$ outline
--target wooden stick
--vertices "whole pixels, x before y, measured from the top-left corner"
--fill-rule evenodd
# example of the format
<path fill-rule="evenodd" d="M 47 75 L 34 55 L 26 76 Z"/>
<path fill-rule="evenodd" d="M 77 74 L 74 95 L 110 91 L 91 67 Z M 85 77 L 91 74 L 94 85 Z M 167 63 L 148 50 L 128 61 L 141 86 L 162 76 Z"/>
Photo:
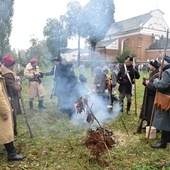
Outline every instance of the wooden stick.
<path fill-rule="evenodd" d="M 32 131 L 28 122 L 28 120 L 26 112 L 24 105 L 22 94 L 20 92 L 21 104 L 24 114 L 26 124 L 29 130 L 30 136 L 30 138 L 34 138 L 32 137 L 34 136 Z"/>

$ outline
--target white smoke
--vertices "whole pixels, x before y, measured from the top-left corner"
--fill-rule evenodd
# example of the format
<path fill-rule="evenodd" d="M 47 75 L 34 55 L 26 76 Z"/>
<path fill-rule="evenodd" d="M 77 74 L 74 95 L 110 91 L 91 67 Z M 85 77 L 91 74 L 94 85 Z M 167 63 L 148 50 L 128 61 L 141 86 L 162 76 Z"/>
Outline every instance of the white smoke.
<path fill-rule="evenodd" d="M 120 102 L 116 101 L 114 102 L 112 110 L 110 112 L 109 109 L 107 107 L 107 103 L 103 101 L 101 97 L 99 97 L 95 94 L 91 94 L 89 98 L 88 99 L 88 103 L 91 108 L 92 105 L 92 111 L 97 120 L 99 121 L 100 125 L 102 125 L 106 123 L 115 121 L 118 116 L 120 116 L 121 112 L 121 106 Z M 71 121 L 72 124 L 77 125 L 82 125 L 87 124 L 87 120 L 86 122 L 87 116 L 86 111 L 85 111 L 80 114 L 75 112 L 72 116 Z M 90 126 L 99 126 L 97 122 L 97 121 L 94 120 L 93 124 Z"/>

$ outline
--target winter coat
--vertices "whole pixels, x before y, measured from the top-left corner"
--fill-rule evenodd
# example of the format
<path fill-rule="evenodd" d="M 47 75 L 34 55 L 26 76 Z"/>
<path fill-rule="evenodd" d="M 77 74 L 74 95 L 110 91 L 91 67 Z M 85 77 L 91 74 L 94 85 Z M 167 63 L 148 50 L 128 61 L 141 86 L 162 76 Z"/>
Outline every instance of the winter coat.
<path fill-rule="evenodd" d="M 73 94 L 73 91 L 77 83 L 78 83 L 77 78 L 74 71 L 72 70 L 69 69 L 71 68 L 67 68 L 66 73 L 66 78 L 65 76 L 66 80 L 66 83 L 64 87 L 63 100 L 64 104 L 66 108 L 72 108 L 74 103 L 73 102 L 73 96 L 70 94 Z"/>
<path fill-rule="evenodd" d="M 31 64 L 32 63 L 28 63 L 25 68 L 24 71 L 24 76 L 29 80 L 28 89 L 28 98 L 32 99 L 33 98 L 39 97 L 43 97 L 46 93 L 42 84 L 41 79 L 43 76 L 40 71 L 38 66 L 37 65 L 35 69 Z M 35 73 L 40 73 L 40 76 L 37 77 L 36 75 L 35 77 Z"/>
<path fill-rule="evenodd" d="M 164 111 L 159 108 L 155 107 L 154 117 L 152 125 L 157 129 L 166 131 L 170 131 L 170 110 L 166 111 Z M 166 65 L 163 70 L 163 73 L 161 79 L 162 80 L 156 79 L 152 82 L 154 83 L 149 82 L 148 85 L 148 86 L 152 86 L 156 89 L 163 94 L 169 95 L 170 97 L 170 65 Z"/>
<path fill-rule="evenodd" d="M 73 89 L 76 85 L 78 83 L 77 76 L 76 76 L 74 71 L 69 69 L 69 67 L 66 71 L 66 78 L 67 80 L 65 88 L 66 88 L 67 93 L 71 94 L 69 93 L 71 93 Z"/>
<path fill-rule="evenodd" d="M 140 118 L 146 120 L 149 124 L 151 116 L 154 102 L 156 91 L 157 90 L 153 87 L 148 85 L 147 87 L 143 82 L 143 84 L 145 87 L 144 96 L 141 110 L 140 117 Z M 152 84 L 155 78 L 159 78 L 159 69 L 154 70 L 156 71 L 151 72 L 150 77 L 149 75 L 149 80 Z"/>
<path fill-rule="evenodd" d="M 0 75 L 0 144 L 6 144 L 12 142 L 14 139 L 12 117 L 12 111 L 8 95 L 6 89 L 6 87 L 4 78 Z M 7 120 L 3 120 L 2 116 L 6 114 L 8 114 L 8 118 Z"/>
<path fill-rule="evenodd" d="M 58 96 L 58 97 L 64 94 L 65 92 L 65 86 L 67 82 L 66 73 L 66 66 L 64 64 L 60 63 L 59 65 L 55 65 L 52 69 L 51 71 L 46 73 L 46 76 L 49 76 L 54 75 L 54 96 Z"/>
<path fill-rule="evenodd" d="M 11 99 L 12 108 L 13 108 L 15 116 L 16 115 L 18 115 L 22 113 L 19 100 L 19 93 L 21 92 L 22 88 L 21 84 L 20 83 L 19 85 L 16 79 L 16 75 L 13 71 L 2 65 L 1 70 L 2 75 L 5 79 L 6 86 L 8 94 L 8 95 Z"/>
<path fill-rule="evenodd" d="M 127 71 L 129 74 L 131 82 L 129 80 L 125 70 L 124 65 L 120 68 L 120 72 L 119 70 L 117 77 L 117 81 L 119 84 L 119 85 L 118 89 L 121 94 L 124 90 L 125 89 L 126 94 L 132 94 L 132 84 L 134 84 L 134 78 L 137 79 L 141 78 L 140 77 L 140 75 L 135 67 L 135 70 L 133 67 L 133 65 L 132 65 L 128 67 L 127 66 Z"/>

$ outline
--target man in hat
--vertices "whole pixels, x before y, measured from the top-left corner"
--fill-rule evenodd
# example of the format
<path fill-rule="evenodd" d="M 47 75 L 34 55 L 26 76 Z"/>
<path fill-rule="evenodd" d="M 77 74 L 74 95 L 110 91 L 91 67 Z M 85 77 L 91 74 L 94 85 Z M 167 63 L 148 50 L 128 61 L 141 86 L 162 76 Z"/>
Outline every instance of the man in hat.
<path fill-rule="evenodd" d="M 28 93 L 29 102 L 30 110 L 34 110 L 34 108 L 33 104 L 34 98 L 38 97 L 38 107 L 39 109 L 43 109 L 45 108 L 43 104 L 43 100 L 46 93 L 42 84 L 41 79 L 43 76 L 43 74 L 41 73 L 37 64 L 37 60 L 36 58 L 32 58 L 28 64 L 26 66 L 24 70 L 24 76 L 29 80 Z"/>
<path fill-rule="evenodd" d="M 20 78 L 17 76 L 16 75 L 13 70 L 15 62 L 14 58 L 9 54 L 9 55 L 3 57 L 2 60 L 1 73 L 2 75 L 5 79 L 6 86 L 8 95 L 10 98 L 11 104 L 13 109 L 13 113 L 14 129 L 14 135 L 17 136 L 17 115 L 21 114 L 22 113 L 19 100 L 19 93 L 21 92 L 22 88 L 20 81 Z"/>
<path fill-rule="evenodd" d="M 56 96 L 58 100 L 58 106 L 61 112 L 65 111 L 64 110 L 65 96 L 64 98 L 65 94 L 65 86 L 67 81 L 66 74 L 66 64 L 65 66 L 62 62 L 62 58 L 60 57 L 56 57 L 53 59 L 54 65 L 54 66 L 51 70 L 51 71 L 46 73 L 45 75 L 48 76 L 52 76 L 53 74 L 54 85 L 52 93 L 53 93 L 52 95 Z"/>
<path fill-rule="evenodd" d="M 8 95 L 6 89 L 5 78 L 1 76 L 1 73 L 0 76 L 0 144 L 3 144 L 7 152 L 8 156 L 7 160 L 10 161 L 18 161 L 23 159 L 27 156 L 17 154 L 13 141 L 14 141 L 14 136 L 12 116 L 12 110 Z"/>
<path fill-rule="evenodd" d="M 153 107 L 156 91 L 156 89 L 152 87 L 148 86 L 146 86 L 145 81 L 148 80 L 149 80 L 149 82 L 153 83 L 153 82 L 155 78 L 159 78 L 159 73 L 160 75 L 159 68 L 160 66 L 157 60 L 153 60 L 155 61 L 150 61 L 149 67 L 150 71 L 150 74 L 148 79 L 145 77 L 143 77 L 143 84 L 145 87 L 144 93 L 143 102 L 140 114 L 140 118 L 144 120 L 146 120 L 147 123 L 146 126 L 143 127 L 143 129 L 145 129 L 147 128 L 145 127 L 150 125 L 150 121 Z"/>
<path fill-rule="evenodd" d="M 148 80 L 145 81 L 146 86 L 149 87 L 153 87 L 157 90 L 157 94 L 155 100 L 155 108 L 153 121 L 152 125 L 157 129 L 161 131 L 162 131 L 161 138 L 160 142 L 159 142 L 150 146 L 153 148 L 165 148 L 167 147 L 167 143 L 170 142 L 170 65 L 169 61 L 170 62 L 169 58 L 165 58 L 164 63 L 163 72 L 161 78 L 161 79 L 156 78 L 153 82 L 151 82 Z"/>
<path fill-rule="evenodd" d="M 133 80 L 135 79 L 139 79 L 140 77 L 140 76 L 136 67 L 133 66 L 133 58 L 129 56 L 127 56 L 124 64 L 120 69 L 117 75 L 117 81 L 119 84 L 118 90 L 119 92 L 119 99 L 122 103 L 122 108 L 121 112 L 123 112 L 123 108 L 124 100 L 125 96 L 127 99 L 127 106 L 126 113 L 129 114 L 130 114 L 130 110 L 132 99 L 132 88 L 135 81 Z"/>

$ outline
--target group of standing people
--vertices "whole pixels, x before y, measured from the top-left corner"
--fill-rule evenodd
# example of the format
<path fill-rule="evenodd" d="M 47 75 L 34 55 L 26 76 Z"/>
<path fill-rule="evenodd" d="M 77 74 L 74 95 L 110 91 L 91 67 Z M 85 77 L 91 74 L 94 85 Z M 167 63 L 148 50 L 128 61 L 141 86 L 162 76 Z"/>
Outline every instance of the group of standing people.
<path fill-rule="evenodd" d="M 63 64 L 60 56 L 53 59 L 54 65 L 50 72 L 42 73 L 38 66 L 38 62 L 36 58 L 32 58 L 26 66 L 24 70 L 24 75 L 28 80 L 28 97 L 30 110 L 34 110 L 34 99 L 38 96 L 38 109 L 45 109 L 45 106 L 43 105 L 44 97 L 46 93 L 41 80 L 44 75 L 49 76 L 53 76 L 54 86 L 52 95 L 56 96 L 58 101 L 58 107 L 61 112 L 65 112 L 71 117 L 75 111 L 74 104 L 78 98 L 86 95 L 89 91 L 86 85 L 87 79 L 82 72 L 79 76 L 79 82 L 73 68 L 73 64 Z M 170 59 L 166 56 L 162 71 L 164 71 L 160 77 L 160 64 L 156 60 L 149 62 L 149 67 L 150 71 L 149 78 L 143 77 L 143 85 L 145 86 L 143 102 L 140 117 L 141 119 L 146 120 L 147 126 L 151 124 L 157 129 L 162 131 L 161 140 L 159 143 L 151 146 L 153 148 L 166 148 L 169 141 L 170 143 L 170 76 Z M 14 136 L 17 136 L 17 115 L 22 113 L 19 102 L 19 98 L 22 90 L 22 84 L 20 78 L 14 73 L 13 68 L 15 61 L 11 55 L 8 55 L 2 58 L 0 69 L 0 102 L 1 100 L 0 109 L 0 142 L 4 145 L 7 152 L 9 161 L 22 160 L 26 156 L 17 154 L 14 144 Z M 111 74 L 109 77 L 107 68 L 102 69 L 99 67 L 94 68 L 94 83 L 93 81 L 94 88 L 93 92 L 102 98 L 106 105 L 108 104 L 112 105 L 115 100 L 121 101 L 122 108 L 121 110 L 123 113 L 124 103 L 124 98 L 127 97 L 126 112 L 129 115 L 132 101 L 133 84 L 135 83 L 135 79 L 139 79 L 140 75 L 137 68 L 133 64 L 133 58 L 128 55 L 124 63 L 116 74 L 114 66 L 110 67 Z M 118 89 L 119 93 L 118 99 L 115 94 L 117 82 L 119 85 Z M 153 108 L 155 106 L 153 123 L 151 121 L 151 116 Z"/>
<path fill-rule="evenodd" d="M 136 67 L 133 66 L 133 58 L 129 56 L 127 56 L 125 62 L 120 68 L 117 73 L 114 65 L 110 65 L 109 68 L 111 72 L 110 76 L 108 73 L 108 68 L 104 67 L 103 70 L 99 67 L 96 67 L 94 70 L 94 83 L 93 81 L 94 87 L 94 91 L 104 100 L 105 104 L 108 104 L 108 106 L 112 107 L 114 102 L 115 101 L 119 101 L 121 105 L 121 112 L 123 112 L 124 104 L 124 99 L 126 96 L 127 102 L 126 114 L 130 114 L 130 110 L 132 101 L 132 95 L 133 89 L 132 89 L 134 82 L 135 84 L 135 79 L 139 79 L 140 77 L 140 75 Z M 115 94 L 117 90 L 116 88 L 117 84 L 119 84 L 118 88 L 119 94 L 118 99 Z"/>

